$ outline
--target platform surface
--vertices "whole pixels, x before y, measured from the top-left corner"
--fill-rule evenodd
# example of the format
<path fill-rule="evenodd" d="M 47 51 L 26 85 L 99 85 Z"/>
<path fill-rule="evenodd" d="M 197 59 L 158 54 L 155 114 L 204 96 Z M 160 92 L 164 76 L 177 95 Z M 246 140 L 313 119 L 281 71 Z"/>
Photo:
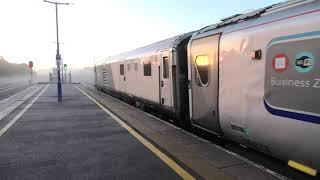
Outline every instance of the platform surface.
<path fill-rule="evenodd" d="M 288 179 L 286 177 L 251 161 L 210 142 L 196 136 L 159 119 L 121 101 L 85 85 L 79 85 L 80 88 L 87 92 L 91 96 L 105 106 L 123 120 L 142 134 L 159 147 L 169 154 L 178 162 L 180 162 L 204 179 L 221 179 L 258 180 Z"/>
<path fill-rule="evenodd" d="M 142 179 L 182 179 L 187 177 L 191 179 L 215 179 L 219 180 L 230 179 L 259 179 L 264 180 L 285 179 L 285 177 L 268 170 L 218 146 L 181 129 L 92 88 L 82 85 L 63 84 L 63 102 L 57 102 L 57 85 L 50 85 L 41 85 L 26 98 L 20 106 L 0 121 L 0 179 Z M 143 137 L 145 142 L 141 141 L 136 135 Z M 183 176 L 184 172 L 187 176 Z"/>
<path fill-rule="evenodd" d="M 0 179 L 149 179 L 182 179 L 174 171 L 136 139 L 125 129 L 121 125 L 115 121 L 90 99 L 72 85 L 63 85 L 63 102 L 59 103 L 57 101 L 55 85 L 44 85 L 41 90 L 46 88 L 41 95 L 6 132 L 0 136 Z M 0 123 L 1 130 L 10 122 L 19 114 L 19 111 L 28 106 L 31 102 L 41 92 L 39 91 L 32 96 L 28 101 Z"/>

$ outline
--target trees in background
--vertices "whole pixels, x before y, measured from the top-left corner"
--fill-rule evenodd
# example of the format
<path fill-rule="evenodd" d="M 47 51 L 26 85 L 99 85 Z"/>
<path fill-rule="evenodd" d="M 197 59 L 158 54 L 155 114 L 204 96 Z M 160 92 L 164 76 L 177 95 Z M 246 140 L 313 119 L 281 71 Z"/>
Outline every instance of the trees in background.
<path fill-rule="evenodd" d="M 30 71 L 27 64 L 23 63 L 22 64 L 18 64 L 10 63 L 7 61 L 1 56 L 0 57 L 0 77 L 5 77 L 14 76 L 25 75 L 29 73 Z"/>

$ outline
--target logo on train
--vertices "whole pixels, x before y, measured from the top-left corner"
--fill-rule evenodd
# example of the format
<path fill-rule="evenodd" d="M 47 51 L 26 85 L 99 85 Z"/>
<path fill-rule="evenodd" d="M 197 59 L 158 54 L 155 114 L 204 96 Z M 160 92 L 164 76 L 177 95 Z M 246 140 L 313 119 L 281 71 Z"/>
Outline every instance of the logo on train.
<path fill-rule="evenodd" d="M 284 72 L 288 68 L 289 62 L 289 58 L 284 54 L 280 54 L 276 55 L 273 59 L 272 64 L 273 68 L 276 72 L 280 73 Z"/>
<path fill-rule="evenodd" d="M 312 54 L 313 53 L 307 52 L 301 52 L 297 54 L 295 58 L 295 68 L 298 72 L 302 73 L 306 73 L 312 70 L 314 62 L 314 58 Z"/>

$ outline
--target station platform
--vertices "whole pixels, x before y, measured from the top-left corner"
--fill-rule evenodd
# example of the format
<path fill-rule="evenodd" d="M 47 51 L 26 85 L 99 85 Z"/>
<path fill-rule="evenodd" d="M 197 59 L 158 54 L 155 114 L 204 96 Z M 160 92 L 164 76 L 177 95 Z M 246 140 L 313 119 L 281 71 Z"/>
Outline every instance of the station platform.
<path fill-rule="evenodd" d="M 280 175 L 268 171 L 255 164 L 251 163 L 228 151 L 144 112 L 87 86 L 67 84 L 63 86 L 63 102 L 57 102 L 56 85 L 38 85 L 35 93 L 19 107 L 0 121 L 0 179 L 149 179 L 258 179 L 282 179 Z"/>

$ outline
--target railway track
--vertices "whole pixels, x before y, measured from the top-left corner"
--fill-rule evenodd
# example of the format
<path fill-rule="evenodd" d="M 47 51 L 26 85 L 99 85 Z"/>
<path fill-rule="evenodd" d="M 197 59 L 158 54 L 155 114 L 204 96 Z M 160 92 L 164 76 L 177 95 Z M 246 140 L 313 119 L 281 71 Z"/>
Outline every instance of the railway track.
<path fill-rule="evenodd" d="M 15 83 L 11 83 L 1 84 L 0 87 L 0 101 L 9 97 L 15 94 L 28 87 L 30 85 L 26 82 L 19 82 Z"/>

